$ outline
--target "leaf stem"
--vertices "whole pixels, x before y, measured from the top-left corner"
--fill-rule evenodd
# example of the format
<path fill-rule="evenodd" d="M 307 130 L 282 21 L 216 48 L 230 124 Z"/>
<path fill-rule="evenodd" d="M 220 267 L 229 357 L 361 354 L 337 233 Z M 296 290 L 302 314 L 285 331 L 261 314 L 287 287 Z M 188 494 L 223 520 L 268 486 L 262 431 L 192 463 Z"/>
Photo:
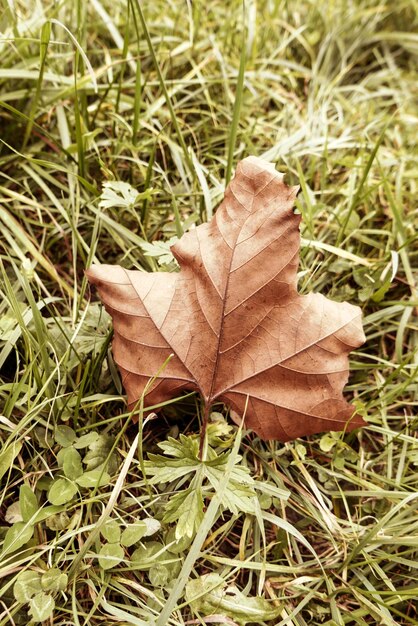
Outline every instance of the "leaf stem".
<path fill-rule="evenodd" d="M 205 454 L 206 445 L 206 436 L 211 404 L 206 401 L 204 407 L 203 418 L 200 433 L 199 459 L 202 461 Z"/>

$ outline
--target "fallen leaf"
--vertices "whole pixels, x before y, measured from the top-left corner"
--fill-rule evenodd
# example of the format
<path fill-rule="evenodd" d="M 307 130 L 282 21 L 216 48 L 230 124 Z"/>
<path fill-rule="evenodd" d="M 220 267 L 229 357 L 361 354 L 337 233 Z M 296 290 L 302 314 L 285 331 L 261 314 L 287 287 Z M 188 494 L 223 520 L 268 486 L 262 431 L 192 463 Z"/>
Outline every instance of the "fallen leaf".
<path fill-rule="evenodd" d="M 114 332 L 113 353 L 120 370 L 130 408 L 134 407 L 150 380 L 159 373 L 146 395 L 146 404 L 150 406 L 178 396 L 183 391 L 197 390 L 204 399 L 206 417 L 213 402 L 223 402 L 231 408 L 233 418 L 238 424 L 245 415 L 245 425 L 264 439 L 288 440 L 323 431 L 351 429 L 364 425 L 364 421 L 342 397 L 342 390 L 348 378 L 348 352 L 364 343 L 360 309 L 350 304 L 334 302 L 319 294 L 299 295 L 296 286 L 300 241 L 299 227 L 300 218 L 292 209 L 297 188 L 287 186 L 273 165 L 253 156 L 239 162 L 235 177 L 226 190 L 225 197 L 211 221 L 187 232 L 171 249 L 181 269 L 179 273 L 130 271 L 118 266 L 92 266 L 87 273 L 89 281 L 97 287 L 105 307 L 113 318 Z M 163 371 L 157 372 L 172 354 Z"/>

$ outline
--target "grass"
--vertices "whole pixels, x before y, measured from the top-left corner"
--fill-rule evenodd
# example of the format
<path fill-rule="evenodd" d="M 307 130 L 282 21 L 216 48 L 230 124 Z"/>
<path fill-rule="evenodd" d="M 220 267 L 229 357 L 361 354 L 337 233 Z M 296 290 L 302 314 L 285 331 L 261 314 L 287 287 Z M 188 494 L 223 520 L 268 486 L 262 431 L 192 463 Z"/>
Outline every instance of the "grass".
<path fill-rule="evenodd" d="M 416 6 L 414 0 L 383 3 L 373 0 L 321 3 L 276 1 L 213 3 L 77 0 L 73 3 L 17 0 L 5 4 L 0 19 L 2 66 L 0 70 L 1 377 L 0 458 L 0 626 L 34 623 L 63 624 L 275 624 L 285 626 L 418 625 L 418 453 L 417 430 L 418 371 L 417 212 L 414 203 L 418 181 L 417 155 Z M 157 418 L 133 424 L 110 349 L 111 329 L 108 317 L 89 293 L 83 271 L 92 261 L 114 263 L 147 271 L 176 270 L 165 242 L 211 217 L 238 160 L 250 153 L 274 161 L 290 182 L 302 185 L 297 205 L 303 216 L 299 291 L 316 291 L 363 306 L 367 343 L 351 356 L 351 379 L 346 390 L 369 425 L 351 435 L 324 434 L 285 444 L 262 441 L 229 425 L 220 406 L 208 435 L 215 466 L 198 481 L 198 401 L 193 395 L 167 404 Z M 191 461 L 189 474 L 175 475 L 170 450 Z"/>

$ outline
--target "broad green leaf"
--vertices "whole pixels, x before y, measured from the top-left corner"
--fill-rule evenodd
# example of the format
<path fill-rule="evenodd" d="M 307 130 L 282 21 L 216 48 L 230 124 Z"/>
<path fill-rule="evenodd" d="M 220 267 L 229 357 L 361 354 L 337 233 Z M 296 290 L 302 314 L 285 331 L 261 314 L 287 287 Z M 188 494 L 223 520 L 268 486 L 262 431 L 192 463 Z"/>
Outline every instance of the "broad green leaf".
<path fill-rule="evenodd" d="M 210 445 L 214 447 L 220 446 L 223 447 L 230 447 L 233 441 L 234 429 L 231 424 L 229 424 L 221 413 L 216 412 L 212 412 L 210 418 L 211 420 L 207 427 L 207 438 Z"/>
<path fill-rule="evenodd" d="M 94 470 L 100 465 L 105 462 L 114 442 L 113 438 L 106 435 L 99 435 L 89 446 L 89 450 L 83 459 L 83 463 L 87 466 L 87 470 Z"/>
<path fill-rule="evenodd" d="M 329 452 L 337 443 L 337 439 L 331 435 L 327 434 L 326 434 L 321 437 L 319 444 L 320 448 L 323 452 Z"/>
<path fill-rule="evenodd" d="M 193 486 L 188 489 L 178 493 L 172 496 L 166 508 L 163 521 L 168 523 L 177 521 L 175 536 L 177 540 L 185 536 L 190 538 L 194 536 L 203 518 L 203 502 L 201 490 L 199 486 Z"/>
<path fill-rule="evenodd" d="M 0 340 L 3 342 L 12 342 L 15 334 L 18 323 L 15 315 L 12 311 L 8 311 L 1 316 L 0 321 Z"/>
<path fill-rule="evenodd" d="M 84 472 L 80 477 L 76 479 L 78 485 L 84 488 L 94 488 L 103 486 L 108 484 L 110 480 L 110 476 L 107 472 L 100 469 L 95 469 L 90 471 Z"/>
<path fill-rule="evenodd" d="M 295 449 L 300 458 L 300 459 L 304 460 L 306 457 L 307 451 L 306 446 L 303 445 L 299 443 L 296 443 L 295 445 Z"/>
<path fill-rule="evenodd" d="M 140 541 L 143 537 L 147 537 L 152 535 L 159 531 L 161 527 L 161 523 L 157 520 L 153 518 L 145 518 L 133 524 L 131 524 L 126 527 L 122 533 L 121 544 L 127 547 L 129 547 Z"/>
<path fill-rule="evenodd" d="M 133 545 L 142 539 L 147 533 L 147 525 L 142 521 L 138 521 L 137 523 L 131 524 L 124 529 L 122 533 L 121 540 L 121 544 L 124 546 L 129 547 Z"/>
<path fill-rule="evenodd" d="M 189 547 L 192 541 L 193 540 L 189 537 L 184 536 L 177 540 L 176 539 L 176 530 L 177 529 L 173 528 L 168 532 L 166 542 L 167 540 L 167 550 L 171 553 L 176 554 L 180 554 L 186 551 Z"/>
<path fill-rule="evenodd" d="M 185 597 L 193 611 L 197 614 L 210 615 L 215 613 L 229 616 L 235 622 L 243 626 L 250 623 L 259 623 L 276 619 L 282 613 L 282 607 L 278 607 L 264 598 L 247 596 L 233 585 L 227 587 L 225 580 L 219 575 L 215 573 L 210 573 L 188 582 L 185 589 Z"/>
<path fill-rule="evenodd" d="M 132 555 L 131 560 L 133 569 L 144 570 L 148 570 L 160 560 L 165 558 L 164 551 L 164 546 L 160 542 L 152 541 L 148 541 L 136 549 Z M 156 556 L 156 555 L 161 552 L 163 553 Z"/>
<path fill-rule="evenodd" d="M 61 506 L 49 505 L 43 507 L 39 509 L 32 523 L 38 523 L 56 514 L 61 512 L 65 507 Z"/>
<path fill-rule="evenodd" d="M 103 537 L 110 543 L 116 543 L 120 541 L 121 535 L 121 530 L 120 526 L 118 522 L 114 520 L 107 520 L 103 526 L 101 527 L 100 531 Z"/>
<path fill-rule="evenodd" d="M 121 545 L 117 543 L 107 543 L 101 547 L 98 557 L 99 563 L 102 568 L 106 570 L 114 567 L 120 563 L 124 558 L 124 551 Z"/>
<path fill-rule="evenodd" d="M 71 524 L 71 519 L 66 511 L 62 511 L 62 512 L 58 514 L 54 514 L 46 519 L 46 526 L 51 530 L 56 531 L 60 531 L 69 528 Z"/>
<path fill-rule="evenodd" d="M 37 514 L 39 507 L 37 499 L 35 494 L 32 490 L 28 485 L 24 484 L 20 486 L 19 493 L 19 499 L 20 509 L 23 521 L 26 522 L 28 521 Z"/>
<path fill-rule="evenodd" d="M 65 448 L 65 452 L 63 460 L 63 470 L 66 477 L 72 480 L 75 480 L 80 477 L 83 473 L 83 468 L 80 454 L 78 452 L 73 446 L 68 446 L 70 447 Z"/>
<path fill-rule="evenodd" d="M 22 444 L 19 440 L 10 444 L 3 449 L 0 453 L 0 480 L 9 471 L 13 464 L 15 458 L 19 453 L 22 447 Z"/>
<path fill-rule="evenodd" d="M 20 509 L 20 505 L 19 501 L 17 501 L 13 503 L 7 508 L 5 515 L 5 521 L 9 524 L 13 524 L 17 522 L 22 522 L 23 520 Z"/>
<path fill-rule="evenodd" d="M 43 573 L 41 579 L 41 585 L 43 590 L 46 591 L 56 592 L 65 590 L 67 586 L 68 582 L 68 576 L 57 568 L 51 568 Z"/>
<path fill-rule="evenodd" d="M 167 456 L 172 456 L 181 459 L 190 459 L 194 461 L 199 461 L 199 443 L 198 439 L 181 434 L 180 435 L 178 440 L 170 437 L 165 441 L 159 443 L 158 445 Z"/>
<path fill-rule="evenodd" d="M 148 573 L 148 577 L 152 585 L 156 587 L 162 587 L 166 585 L 170 578 L 170 572 L 168 568 L 164 565 L 160 564 L 156 564 L 150 568 Z"/>
<path fill-rule="evenodd" d="M 171 263 L 178 265 L 171 250 L 171 246 L 179 239 L 175 236 L 168 239 L 170 240 L 164 241 L 160 240 L 151 242 L 152 243 L 147 242 L 141 243 L 141 248 L 144 252 L 145 256 L 156 258 L 159 265 L 167 265 Z"/>
<path fill-rule="evenodd" d="M 145 464 L 147 475 L 151 477 L 150 483 L 155 484 L 171 482 L 188 474 L 192 474 L 201 469 L 202 463 L 199 457 L 199 444 L 197 439 L 180 435 L 179 441 L 169 436 L 168 440 L 160 443 L 159 447 L 164 451 L 165 455 L 148 454 L 149 460 Z"/>
<path fill-rule="evenodd" d="M 54 442 L 54 438 L 50 430 L 45 428 L 38 425 L 33 429 L 33 433 L 35 436 L 37 442 L 42 449 L 48 449 L 53 446 Z"/>
<path fill-rule="evenodd" d="M 56 442 L 63 447 L 68 447 L 74 443 L 77 439 L 77 436 L 74 430 L 70 427 L 66 425 L 59 425 L 55 431 L 54 437 Z"/>
<path fill-rule="evenodd" d="M 67 448 L 61 448 L 58 452 L 56 457 L 57 463 L 59 468 L 62 468 L 65 459 Z"/>
<path fill-rule="evenodd" d="M 222 506 L 237 515 L 241 512 L 255 514 L 256 510 L 256 494 L 254 489 L 255 483 L 254 479 L 250 475 L 247 467 L 240 465 L 235 465 L 232 470 L 230 479 L 226 490 L 222 499 Z M 216 493 L 219 490 L 220 482 L 224 480 L 226 464 L 230 453 L 223 454 L 204 465 L 204 473 Z M 236 459 L 239 461 L 240 457 Z"/>
<path fill-rule="evenodd" d="M 270 509 L 273 503 L 273 499 L 271 497 L 264 494 L 260 494 L 258 497 L 258 501 L 261 509 L 268 510 Z"/>
<path fill-rule="evenodd" d="M 228 482 L 228 486 L 222 499 L 222 506 L 233 513 L 234 515 L 238 515 L 243 512 L 255 515 L 257 510 L 257 499 L 255 496 L 254 490 L 246 485 L 244 485 L 232 480 Z"/>
<path fill-rule="evenodd" d="M 77 485 L 69 480 L 65 478 L 60 478 L 53 481 L 48 493 L 48 498 L 51 503 L 58 506 L 66 503 L 72 500 L 77 492 Z"/>
<path fill-rule="evenodd" d="M 147 474 L 151 477 L 150 482 L 154 484 L 171 482 L 190 474 L 191 478 L 206 477 L 215 492 L 219 490 L 220 482 L 224 480 L 225 470 L 230 452 L 219 454 L 208 444 L 206 458 L 204 462 L 199 459 L 198 452 L 198 442 L 196 438 L 180 435 L 179 440 L 171 438 L 159 444 L 166 456 L 149 454 L 149 461 L 145 463 Z M 241 457 L 237 456 L 235 465 L 232 470 L 230 480 L 222 501 L 222 506 L 236 515 L 242 512 L 256 514 L 256 494 L 254 489 L 255 481 L 250 475 L 248 468 L 237 464 L 241 461 Z M 189 536 L 193 536 L 192 528 L 194 519 L 200 520 L 199 516 L 195 517 L 198 509 L 198 493 L 194 497 L 186 490 L 174 495 L 167 507 L 164 518 L 166 522 L 180 520 L 176 535 L 179 538 L 184 530 Z M 218 434 L 228 432 L 220 421 Z M 185 506 L 191 506 L 192 513 L 189 517 Z M 187 495 L 188 501 L 184 506 L 183 502 Z M 213 493 L 205 493 L 212 497 Z"/>
<path fill-rule="evenodd" d="M 13 587 L 13 593 L 15 598 L 19 603 L 23 603 L 27 602 L 35 595 L 39 592 L 40 586 L 40 576 L 37 572 L 31 571 L 21 571 L 18 575 L 15 583 Z"/>
<path fill-rule="evenodd" d="M 108 181 L 103 184 L 103 190 L 100 197 L 99 207 L 103 209 L 110 208 L 132 208 L 140 201 L 150 197 L 154 191 L 150 188 L 145 191 L 140 193 L 132 187 L 129 183 L 122 181 Z"/>
<path fill-rule="evenodd" d="M 39 592 L 30 600 L 29 605 L 29 612 L 35 622 L 42 622 L 50 618 L 53 613 L 55 606 L 54 600 L 52 596 L 43 592 Z"/>
<path fill-rule="evenodd" d="M 190 459 L 168 459 L 159 455 L 148 454 L 149 460 L 145 462 L 146 471 L 148 476 L 151 476 L 150 483 L 153 484 L 165 483 L 174 481 L 182 477 L 195 472 L 199 469 L 200 463 Z"/>
<path fill-rule="evenodd" d="M 34 529 L 33 525 L 30 525 L 24 522 L 18 522 L 11 526 L 6 533 L 3 546 L 3 553 L 13 552 L 19 549 L 23 546 L 32 538 Z"/>
<path fill-rule="evenodd" d="M 95 442 L 96 442 L 99 436 L 97 432 L 96 431 L 92 431 L 82 436 L 81 436 L 75 441 L 74 446 L 77 449 L 82 449 L 87 447 L 91 445 Z"/>
<path fill-rule="evenodd" d="M 336 456 L 333 460 L 334 467 L 339 470 L 341 470 L 344 468 L 346 460 L 344 457 L 345 456 Z"/>

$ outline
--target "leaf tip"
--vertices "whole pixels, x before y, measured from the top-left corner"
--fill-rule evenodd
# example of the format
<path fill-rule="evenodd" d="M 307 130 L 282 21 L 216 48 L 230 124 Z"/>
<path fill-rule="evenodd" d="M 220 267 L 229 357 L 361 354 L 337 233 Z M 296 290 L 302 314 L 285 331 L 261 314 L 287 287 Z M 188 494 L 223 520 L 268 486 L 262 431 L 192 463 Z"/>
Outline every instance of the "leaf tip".
<path fill-rule="evenodd" d="M 100 267 L 100 266 L 96 264 L 92 264 L 89 269 L 84 270 L 84 273 L 90 283 L 94 284 L 96 279 L 97 279 L 97 273 Z"/>

